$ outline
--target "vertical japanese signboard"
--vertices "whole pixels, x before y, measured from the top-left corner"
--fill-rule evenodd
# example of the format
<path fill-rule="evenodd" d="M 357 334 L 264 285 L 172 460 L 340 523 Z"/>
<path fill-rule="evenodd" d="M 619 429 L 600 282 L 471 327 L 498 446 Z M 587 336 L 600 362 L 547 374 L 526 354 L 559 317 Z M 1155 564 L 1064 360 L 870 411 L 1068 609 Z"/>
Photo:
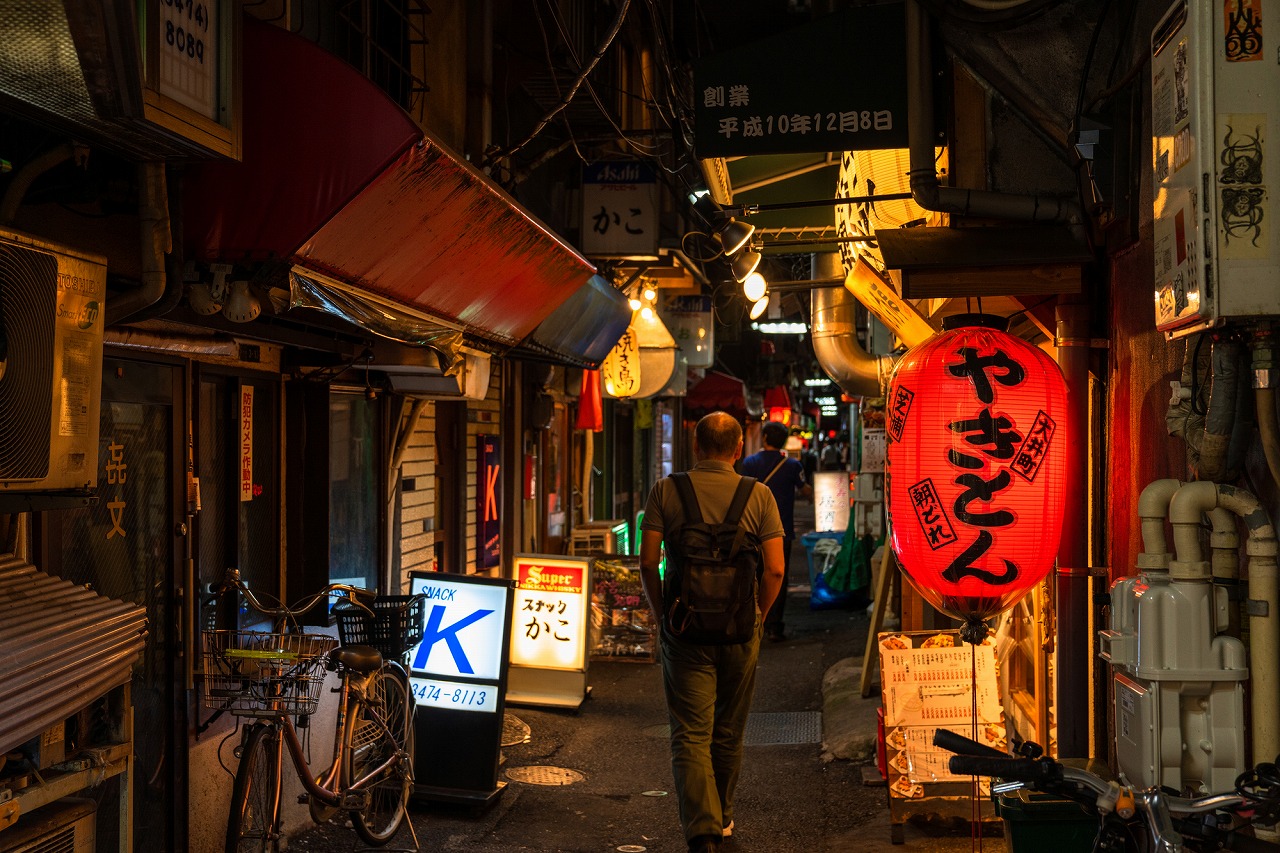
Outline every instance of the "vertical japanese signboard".
<path fill-rule="evenodd" d="M 501 525 L 499 510 L 501 503 L 501 456 L 498 436 L 480 435 L 477 439 L 477 473 L 478 477 L 476 521 L 476 557 L 477 569 L 491 568 L 499 564 Z"/>
<path fill-rule="evenodd" d="M 905 63 L 905 17 L 902 3 L 852 7 L 740 48 L 719 53 L 699 61 L 694 68 L 695 132 L 698 158 L 745 155 L 903 148 L 907 146 Z M 766 61 L 766 57 L 788 57 L 787 62 Z"/>
<path fill-rule="evenodd" d="M 847 530 L 850 512 L 849 475 L 845 471 L 816 472 L 813 476 L 815 525 L 817 531 L 842 531 Z"/>
<path fill-rule="evenodd" d="M 513 703 L 577 708 L 586 697 L 587 624 L 590 559 L 584 558 L 537 555 L 518 555 L 514 558 L 512 575 L 516 581 L 507 700 Z"/>
<path fill-rule="evenodd" d="M 658 241 L 658 198 L 656 173 L 650 165 L 641 162 L 627 161 L 594 164 L 583 168 L 583 203 L 582 250 L 589 256 L 630 257 L 657 257 Z"/>
<path fill-rule="evenodd" d="M 490 799 L 504 787 L 497 782 L 512 607 L 512 584 L 510 580 L 425 572 L 410 572 L 410 593 L 425 596 L 423 639 L 409 654 L 410 685 L 415 701 L 415 793 L 433 799 L 465 801 Z"/>
<path fill-rule="evenodd" d="M 253 497 L 253 435 L 254 389 L 251 385 L 241 385 L 239 395 L 239 441 L 240 501 L 250 501 Z"/>

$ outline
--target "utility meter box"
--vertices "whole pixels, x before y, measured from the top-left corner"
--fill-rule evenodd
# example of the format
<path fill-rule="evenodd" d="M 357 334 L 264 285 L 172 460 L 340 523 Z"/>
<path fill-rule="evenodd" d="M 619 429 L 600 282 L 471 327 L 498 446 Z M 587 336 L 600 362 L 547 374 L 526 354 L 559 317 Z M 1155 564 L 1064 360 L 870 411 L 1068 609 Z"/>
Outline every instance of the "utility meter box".
<path fill-rule="evenodd" d="M 1280 231 L 1268 211 L 1276 196 L 1274 188 L 1268 197 L 1266 169 L 1274 169 L 1277 153 L 1266 148 L 1280 138 L 1280 111 L 1272 107 L 1280 98 L 1280 69 L 1273 44 L 1265 54 L 1257 3 L 1218 4 L 1178 0 L 1151 32 L 1151 60 L 1155 311 L 1157 328 L 1171 337 L 1220 324 L 1232 318 L 1280 314 L 1280 288 L 1274 285 L 1280 270 Z"/>

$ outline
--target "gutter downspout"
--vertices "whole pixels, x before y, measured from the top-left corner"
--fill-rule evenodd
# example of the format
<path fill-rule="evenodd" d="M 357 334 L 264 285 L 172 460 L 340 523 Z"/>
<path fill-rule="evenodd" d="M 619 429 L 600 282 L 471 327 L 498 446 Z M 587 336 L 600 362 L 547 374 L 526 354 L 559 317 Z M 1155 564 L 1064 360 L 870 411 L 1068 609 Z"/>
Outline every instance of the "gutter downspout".
<path fill-rule="evenodd" d="M 1067 384 L 1067 446 L 1072 448 L 1066 467 L 1062 537 L 1059 546 L 1056 569 L 1058 653 L 1056 672 L 1059 757 L 1090 757 L 1091 703 L 1076 700 L 1090 695 L 1090 556 L 1088 550 L 1089 513 L 1088 509 L 1089 365 L 1088 306 L 1079 302 L 1060 302 L 1055 310 L 1058 360 Z"/>
<path fill-rule="evenodd" d="M 866 352 L 858 342 L 856 319 L 857 300 L 844 286 L 815 288 L 811 293 L 811 340 L 814 354 L 824 371 L 846 393 L 852 396 L 880 397 L 884 395 L 895 360 L 892 356 L 874 356 Z M 813 276 L 816 280 L 839 277 L 842 270 L 840 256 L 835 253 L 820 253 L 813 256 Z"/>
<path fill-rule="evenodd" d="M 1082 219 L 1078 202 L 1041 194 L 1023 195 L 940 186 L 934 162 L 932 67 L 930 52 L 928 22 L 918 0 L 906 0 L 906 32 L 907 118 L 909 139 L 910 187 L 915 203 L 930 211 L 1031 222 L 1081 223 Z"/>
<path fill-rule="evenodd" d="M 109 327 L 119 323 L 145 308 L 156 303 L 164 296 L 167 282 L 165 256 L 172 248 L 164 163 L 160 161 L 148 161 L 138 166 L 140 235 L 142 246 L 141 259 L 142 265 L 141 286 L 108 301 L 106 307 L 105 325 Z"/>

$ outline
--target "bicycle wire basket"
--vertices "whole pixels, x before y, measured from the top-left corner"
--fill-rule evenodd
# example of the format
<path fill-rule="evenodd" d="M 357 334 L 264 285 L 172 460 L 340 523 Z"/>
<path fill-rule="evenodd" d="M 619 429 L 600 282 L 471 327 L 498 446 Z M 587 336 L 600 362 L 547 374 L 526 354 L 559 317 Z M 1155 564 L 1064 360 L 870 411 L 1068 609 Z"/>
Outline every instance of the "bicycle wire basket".
<path fill-rule="evenodd" d="M 272 717 L 280 715 L 311 715 L 317 710 L 324 673 L 326 655 L 339 644 L 335 638 L 322 634 L 229 630 L 204 630 L 204 659 L 205 707 L 226 709 L 239 717 Z"/>
<path fill-rule="evenodd" d="M 373 615 L 358 606 L 341 600 L 332 608 L 337 620 L 339 637 L 342 645 L 365 645 L 374 648 L 387 660 L 402 661 L 405 653 L 422 641 L 424 599 L 412 596 L 381 596 L 373 600 L 371 607 Z"/>

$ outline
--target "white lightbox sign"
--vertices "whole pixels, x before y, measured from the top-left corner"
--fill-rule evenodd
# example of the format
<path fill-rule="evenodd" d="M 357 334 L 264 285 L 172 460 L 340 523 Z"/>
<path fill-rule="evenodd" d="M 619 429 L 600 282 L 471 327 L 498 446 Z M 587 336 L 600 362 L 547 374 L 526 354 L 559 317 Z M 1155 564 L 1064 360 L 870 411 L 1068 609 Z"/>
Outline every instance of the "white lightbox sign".
<path fill-rule="evenodd" d="M 510 661 L 513 665 L 543 668 L 579 670 L 584 666 L 586 647 L 586 583 L 589 561 L 583 559 L 559 558 L 536 555 L 525 555 L 514 558 L 514 572 L 517 583 L 513 607 Z"/>
<path fill-rule="evenodd" d="M 498 681 L 502 675 L 504 633 L 506 621 L 507 588 L 503 586 L 471 583 L 452 579 L 447 575 L 412 578 L 411 594 L 425 593 L 423 641 L 412 651 L 410 658 L 410 675 L 449 679 L 461 677 L 472 679 Z"/>

